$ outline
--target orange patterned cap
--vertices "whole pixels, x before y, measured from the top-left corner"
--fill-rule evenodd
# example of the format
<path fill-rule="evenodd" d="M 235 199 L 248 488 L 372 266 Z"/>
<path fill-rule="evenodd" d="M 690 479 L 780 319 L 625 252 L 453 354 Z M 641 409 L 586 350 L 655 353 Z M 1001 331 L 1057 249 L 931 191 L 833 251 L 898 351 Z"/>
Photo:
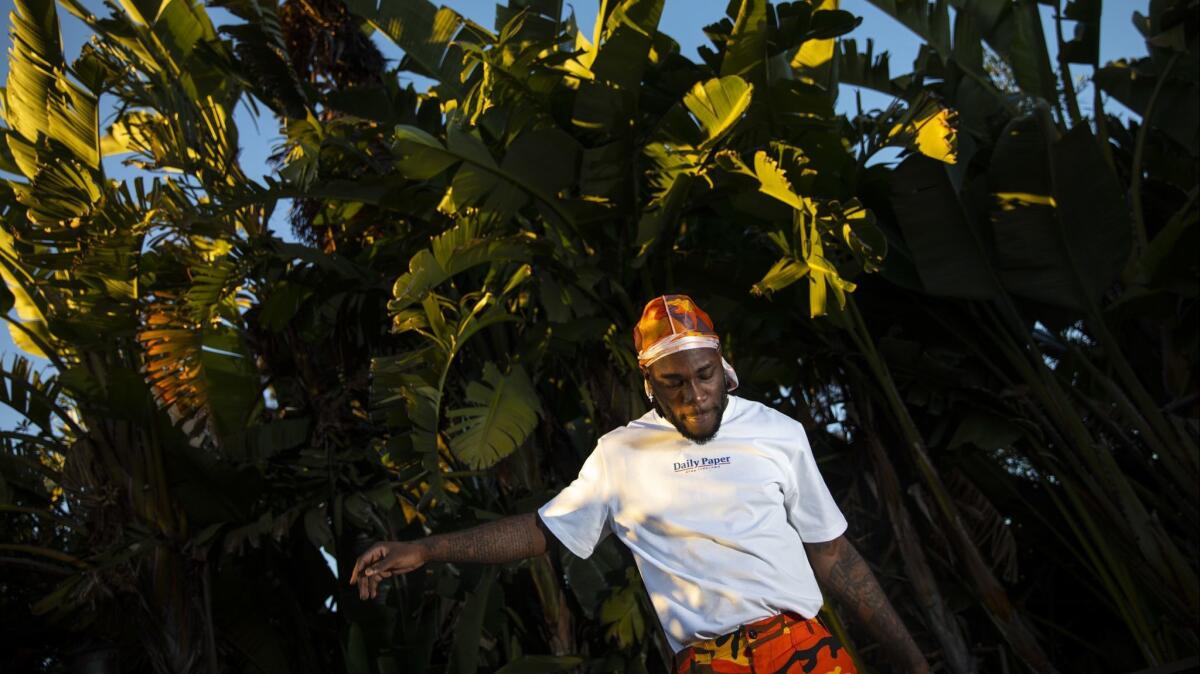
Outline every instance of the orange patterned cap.
<path fill-rule="evenodd" d="M 720 351 L 720 341 L 710 317 L 687 295 L 664 295 L 647 302 L 641 318 L 632 330 L 640 367 L 646 368 L 661 358 L 680 351 L 696 348 L 711 348 Z M 722 358 L 729 391 L 737 387 L 737 377 L 731 366 Z"/>

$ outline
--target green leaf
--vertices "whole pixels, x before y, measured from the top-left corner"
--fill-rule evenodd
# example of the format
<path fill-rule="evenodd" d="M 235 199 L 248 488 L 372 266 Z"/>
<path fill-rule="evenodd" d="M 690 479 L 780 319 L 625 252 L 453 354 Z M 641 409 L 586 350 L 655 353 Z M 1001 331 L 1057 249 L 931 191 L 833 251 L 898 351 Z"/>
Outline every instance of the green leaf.
<path fill-rule="evenodd" d="M 505 180 L 501 175 L 501 167 L 492 157 L 487 148 L 478 138 L 465 132 L 459 131 L 452 127 L 448 133 L 448 148 L 451 152 L 458 153 L 466 159 L 455 174 L 450 189 L 440 209 L 452 215 L 466 213 L 468 208 L 475 207 L 494 216 L 498 222 L 503 222 L 528 202 L 528 197 L 515 183 L 516 177 L 512 180 Z"/>
<path fill-rule="evenodd" d="M 575 143 L 560 132 L 547 130 L 531 132 L 530 139 L 514 141 L 503 163 L 498 163 L 480 139 L 466 131 L 452 126 L 448 131 L 446 147 L 421 129 L 402 125 L 397 127 L 395 149 L 399 157 L 397 168 L 407 177 L 414 180 L 426 180 L 461 162 L 441 207 L 451 214 L 462 215 L 467 207 L 476 207 L 493 216 L 496 221 L 503 222 L 531 198 L 540 202 L 568 224 L 572 219 L 559 203 L 555 193 L 564 178 L 573 180 Z M 566 173 L 548 176 L 534 166 L 538 153 L 545 154 L 553 167 L 569 169 Z"/>
<path fill-rule="evenodd" d="M 809 269 L 803 261 L 790 258 L 782 258 L 770 269 L 762 279 L 753 286 L 752 293 L 760 295 L 769 295 L 774 292 L 789 286 L 802 278 L 808 273 Z"/>
<path fill-rule="evenodd" d="M 1033 0 L 964 0 L 957 4 L 957 12 L 971 14 L 985 41 L 1011 66 L 1017 85 L 1026 93 L 1052 102 L 1057 100 L 1057 80 L 1052 69 L 1048 50 L 1046 45 L 1037 3 Z"/>
<path fill-rule="evenodd" d="M 286 37 L 280 20 L 277 0 L 223 0 L 214 4 L 230 11 L 245 21 L 244 25 L 224 25 L 220 32 L 235 37 L 235 51 L 244 72 L 262 90 L 267 93 L 266 101 L 277 113 L 293 118 L 305 118 L 308 106 L 307 95 L 289 55 Z"/>
<path fill-rule="evenodd" d="M 952 54 L 956 64 L 967 72 L 979 74 L 984 73 L 984 58 L 983 41 L 973 16 L 969 13 L 961 12 L 956 14 L 954 26 L 954 41 Z"/>
<path fill-rule="evenodd" d="M 987 178 L 990 195 L 980 194 L 981 181 L 970 183 L 964 195 L 955 190 L 946 170 L 925 157 L 910 156 L 892 175 L 892 204 L 925 288 L 932 294 L 979 299 L 994 297 L 996 277 L 1010 293 L 1048 305 L 1078 311 L 1098 300 L 1128 259 L 1132 226 L 1120 183 L 1104 160 L 1098 144 L 1085 125 L 1076 128 L 1051 145 L 1046 142 L 1047 129 L 1034 118 L 1022 118 L 1008 125 L 995 148 Z M 980 224 L 985 211 L 992 228 L 989 232 Z"/>
<path fill-rule="evenodd" d="M 460 78 L 462 49 L 454 45 L 455 41 L 479 42 L 481 35 L 489 35 L 486 30 L 447 7 L 438 7 L 428 0 L 406 0 L 402 2 L 367 0 L 348 0 L 347 9 L 362 17 L 404 51 L 409 68 L 438 81 L 445 91 L 453 95 L 463 92 L 463 83 Z"/>
<path fill-rule="evenodd" d="M 430 290 L 454 276 L 479 265 L 528 260 L 531 254 L 531 240 L 526 237 L 486 237 L 480 234 L 478 222 L 474 220 L 467 220 L 435 237 L 431 248 L 421 250 L 410 259 L 408 271 L 397 279 L 393 286 L 393 298 L 388 304 L 388 309 L 395 316 L 423 298 Z"/>
<path fill-rule="evenodd" d="M 807 84 L 822 87 L 829 91 L 837 91 L 837 82 L 834 58 L 836 49 L 836 41 L 832 39 L 815 39 L 815 36 L 806 34 L 804 42 L 793 53 L 789 64 L 799 80 Z M 827 12 L 836 10 L 840 0 L 815 0 L 811 4 L 814 10 Z M 809 16 L 810 24 L 813 17 Z M 793 12 L 800 11 L 793 8 Z"/>
<path fill-rule="evenodd" d="M 598 80 L 611 83 L 621 90 L 634 91 L 640 86 L 649 51 L 661 17 L 665 0 L 616 0 L 619 2 L 608 15 L 597 48 L 597 53 L 591 69 Z"/>
<path fill-rule="evenodd" d="M 489 293 L 480 298 L 468 312 L 461 312 L 465 314 L 454 328 L 454 333 L 450 341 L 453 353 L 459 351 L 465 343 L 484 329 L 503 322 L 518 321 L 517 317 L 507 312 L 501 301 L 503 297 L 498 298 Z M 517 277 L 523 276 L 522 270 L 518 270 Z"/>
<path fill-rule="evenodd" d="M 1200 248 L 1200 214 L 1195 207 L 1197 193 L 1193 192 L 1189 202 L 1185 203 L 1168 221 L 1149 244 L 1138 263 L 1139 272 L 1148 286 L 1159 288 L 1191 289 L 1190 294 L 1195 297 L 1195 275 L 1190 263 L 1194 252 Z"/>
<path fill-rule="evenodd" d="M 39 135 L 49 135 L 50 125 L 48 103 L 57 80 L 54 68 L 63 66 L 55 3 L 51 0 L 14 0 L 11 31 L 12 45 L 3 113 L 10 127 L 30 142 L 36 141 Z M 26 176 L 32 176 L 34 172 L 25 166 L 21 166 Z M 14 152 L 20 164 L 20 153 L 14 148 Z"/>
<path fill-rule="evenodd" d="M 682 172 L 674 177 L 665 193 L 649 203 L 639 219 L 636 239 L 637 255 L 634 262 L 634 266 L 640 266 L 662 233 L 677 222 L 687 203 L 689 194 L 695 179 L 691 172 Z"/>
<path fill-rule="evenodd" d="M 53 345 L 54 341 L 49 329 L 46 316 L 49 307 L 41 292 L 37 279 L 29 276 L 27 271 L 16 264 L 15 260 L 19 259 L 13 245 L 14 239 L 6 230 L 0 229 L 0 276 L 3 280 L 6 296 L 12 296 L 12 305 L 10 309 L 15 308 L 17 325 L 10 323 L 8 327 L 13 343 L 28 354 L 39 357 L 48 357 L 40 344 Z"/>
<path fill-rule="evenodd" d="M 463 159 L 450 152 L 435 138 L 420 128 L 400 124 L 395 130 L 395 150 L 398 155 L 396 165 L 400 172 L 411 180 L 425 180 L 437 175 Z M 489 163 L 493 163 L 488 156 Z"/>
<path fill-rule="evenodd" d="M 913 101 L 901 120 L 888 132 L 887 139 L 890 144 L 898 145 L 950 164 L 957 163 L 959 151 L 958 144 L 957 113 L 941 104 L 936 98 L 922 95 L 917 97 Z"/>
<path fill-rule="evenodd" d="M 974 231 L 970 213 L 962 202 L 951 181 L 945 164 L 922 155 L 912 155 L 903 161 L 892 174 L 891 203 L 923 285 L 928 292 L 935 295 L 977 299 L 986 299 L 995 296 L 997 286 L 989 271 L 992 267 L 982 234 Z"/>
<path fill-rule="evenodd" d="M 895 97 L 903 97 L 903 90 L 891 80 L 889 61 L 891 55 L 885 51 L 875 55 L 873 40 L 867 38 L 865 51 L 859 52 L 855 39 L 842 39 L 836 55 L 838 76 L 841 83 L 871 89 Z"/>
<path fill-rule="evenodd" d="M 1144 116 L 1155 91 L 1159 92 L 1149 123 L 1163 132 L 1194 156 L 1200 148 L 1200 129 L 1195 121 L 1200 112 L 1200 86 L 1194 78 L 1181 77 L 1177 74 L 1160 83 L 1160 79 L 1165 75 L 1165 66 L 1148 57 L 1130 63 L 1122 59 L 1109 63 L 1096 72 L 1096 81 L 1103 91 L 1112 96 L 1128 108 Z"/>
<path fill-rule="evenodd" d="M 753 87 L 738 76 L 726 76 L 698 83 L 684 96 L 683 103 L 699 124 L 704 138 L 697 149 L 703 150 L 713 146 L 724 137 L 741 117 L 750 104 Z"/>
<path fill-rule="evenodd" d="M 247 353 L 240 331 L 221 322 L 210 322 L 202 327 L 193 322 L 179 306 L 161 303 L 149 307 L 145 327 L 136 335 L 144 350 L 146 382 L 151 385 L 156 401 L 194 442 L 219 444 L 226 435 L 241 437 L 252 414 L 262 403 L 258 370 Z"/>
<path fill-rule="evenodd" d="M 720 74 L 724 76 L 736 76 L 759 86 L 765 86 L 767 82 L 766 67 L 768 28 L 767 14 L 770 10 L 768 0 L 742 0 L 733 29 L 726 43 Z"/>
<path fill-rule="evenodd" d="M 809 30 L 805 35 L 805 39 L 822 41 L 837 38 L 848 33 L 861 24 L 862 19 L 845 10 L 835 9 L 819 9 L 812 14 L 809 26 Z"/>
<path fill-rule="evenodd" d="M 1132 225 L 1122 189 L 1085 124 L 1073 130 L 1052 146 L 1047 140 L 1050 124 L 1034 118 L 1021 118 L 1010 123 L 994 149 L 988 174 L 993 203 L 990 216 L 994 229 L 998 272 L 1004 285 L 1011 293 L 1053 306 L 1081 311 L 1098 297 L 1116 277 L 1129 255 Z"/>
<path fill-rule="evenodd" d="M 595 620 L 599 610 L 610 591 L 610 579 L 614 573 L 618 574 L 626 567 L 616 546 L 617 544 L 611 537 L 597 545 L 592 555 L 584 560 L 566 551 L 562 551 L 562 563 L 567 584 L 578 602 L 584 614 L 590 619 Z"/>
<path fill-rule="evenodd" d="M 638 598 L 638 588 L 640 584 L 634 569 L 628 569 L 626 576 L 628 584 L 616 590 L 602 605 L 600 611 L 600 622 L 607 627 L 607 635 L 616 641 L 621 648 L 628 649 L 640 642 L 645 634 L 645 619 Z"/>
<path fill-rule="evenodd" d="M 758 180 L 760 192 L 777 200 L 796 210 L 803 210 L 808 211 L 812 209 L 811 202 L 797 194 L 793 189 L 782 167 L 764 151 L 757 151 L 754 158 L 754 167 L 752 171 L 738 159 L 730 168 Z"/>
<path fill-rule="evenodd" d="M 258 373 L 246 352 L 239 335 L 231 331 L 210 328 L 205 330 L 203 340 L 204 346 L 199 359 L 206 380 L 205 385 L 208 390 L 208 405 L 212 412 L 216 430 L 223 435 L 242 432 L 254 411 L 261 403 L 260 387 Z M 232 352 L 229 347 L 238 350 Z M 219 346 L 209 346 L 215 343 Z"/>
<path fill-rule="evenodd" d="M 484 366 L 483 380 L 468 384 L 465 394 L 466 401 L 476 406 L 448 411 L 447 418 L 460 420 L 447 431 L 451 438 L 450 446 L 456 456 L 475 469 L 490 467 L 516 450 L 535 429 L 540 411 L 540 402 L 528 376 L 520 365 L 513 365 L 509 374 L 502 374 L 494 364 L 490 362 Z"/>
<path fill-rule="evenodd" d="M 258 319 L 261 325 L 271 331 L 277 333 L 282 332 L 289 322 L 296 314 L 300 307 L 314 293 L 311 289 L 293 282 L 283 280 L 271 286 L 270 293 L 261 302 L 259 306 Z"/>
<path fill-rule="evenodd" d="M 92 170 L 99 168 L 99 151 L 97 98 L 93 93 L 75 83 L 68 75 L 62 52 L 55 3 L 42 0 L 19 0 L 14 6 L 11 55 L 6 100 L 3 112 L 10 126 L 27 142 L 34 143 L 43 135 L 62 144 L 76 159 Z M 32 178 L 40 167 L 31 166 L 26 159 L 28 153 L 19 151 L 10 137 L 10 148 L 26 176 Z"/>
<path fill-rule="evenodd" d="M 241 459 L 254 462 L 263 461 L 282 451 L 294 449 L 303 445 L 308 438 L 311 424 L 307 417 L 296 417 L 252 426 L 243 432 L 230 434 L 226 439 L 225 450 Z"/>
<path fill-rule="evenodd" d="M 1105 160 L 1097 140 L 1092 134 L 1088 123 L 1083 123 L 1062 136 L 1051 148 L 1053 190 L 1057 204 L 1056 215 L 1061 238 L 1060 257 L 1068 264 L 1088 302 L 1098 303 L 1110 285 L 1117 279 L 1131 252 L 1133 222 L 1123 185 Z"/>
<path fill-rule="evenodd" d="M 28 218 L 44 227 L 52 227 L 87 216 L 100 198 L 101 188 L 97 182 L 100 157 L 97 99 L 94 94 L 78 85 L 70 76 L 63 60 L 55 3 L 42 0 L 20 0 L 13 15 L 11 58 L 2 114 L 13 132 L 4 134 L 14 162 L 30 183 L 11 185 L 17 200 L 29 209 Z"/>
<path fill-rule="evenodd" d="M 649 176 L 655 195 L 641 212 L 635 244 L 637 250 L 634 266 L 640 266 L 661 235 L 673 229 L 688 200 L 695 178 L 703 172 L 712 153 L 743 116 L 751 101 L 753 87 L 737 76 L 727 76 L 696 83 L 680 102 L 671 108 L 655 129 L 655 136 L 662 141 L 649 143 L 644 151 L 655 167 Z"/>
<path fill-rule="evenodd" d="M 488 600 L 497 572 L 495 566 L 488 566 L 484 571 L 474 591 L 468 594 L 461 611 L 454 629 L 454 640 L 451 650 L 447 671 L 457 674 L 477 674 L 480 644 Z"/>
<path fill-rule="evenodd" d="M 0 285 L 0 314 L 7 315 L 10 310 L 12 310 L 15 304 L 16 300 L 14 293 L 8 288 L 7 283 Z"/>
<path fill-rule="evenodd" d="M 47 234 L 75 224 L 92 216 L 101 198 L 101 189 L 95 180 L 96 176 L 85 167 L 71 158 L 64 156 L 43 158 L 39 156 L 37 170 L 28 186 L 17 184 L 13 186 L 17 201 L 27 207 L 29 220 L 42 227 Z"/>

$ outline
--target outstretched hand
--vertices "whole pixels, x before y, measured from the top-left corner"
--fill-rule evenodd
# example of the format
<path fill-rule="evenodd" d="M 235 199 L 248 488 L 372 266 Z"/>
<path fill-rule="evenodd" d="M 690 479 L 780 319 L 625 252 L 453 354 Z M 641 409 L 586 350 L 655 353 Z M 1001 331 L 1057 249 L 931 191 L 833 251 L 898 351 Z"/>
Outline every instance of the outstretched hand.
<path fill-rule="evenodd" d="M 378 591 L 378 586 L 384 579 L 412 571 L 423 565 L 426 561 L 423 547 L 417 544 L 401 542 L 381 542 L 372 546 L 357 559 L 348 584 L 358 586 L 360 600 L 365 600 L 376 597 Z"/>

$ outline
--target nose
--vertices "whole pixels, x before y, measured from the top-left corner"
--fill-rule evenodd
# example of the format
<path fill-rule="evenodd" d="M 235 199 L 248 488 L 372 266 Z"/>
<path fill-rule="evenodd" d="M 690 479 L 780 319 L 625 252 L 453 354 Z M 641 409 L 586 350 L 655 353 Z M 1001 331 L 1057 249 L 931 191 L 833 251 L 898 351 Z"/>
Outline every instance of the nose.
<path fill-rule="evenodd" d="M 707 392 L 697 379 L 691 379 L 684 387 L 686 395 L 685 400 L 687 403 L 702 404 L 706 401 L 708 396 Z"/>

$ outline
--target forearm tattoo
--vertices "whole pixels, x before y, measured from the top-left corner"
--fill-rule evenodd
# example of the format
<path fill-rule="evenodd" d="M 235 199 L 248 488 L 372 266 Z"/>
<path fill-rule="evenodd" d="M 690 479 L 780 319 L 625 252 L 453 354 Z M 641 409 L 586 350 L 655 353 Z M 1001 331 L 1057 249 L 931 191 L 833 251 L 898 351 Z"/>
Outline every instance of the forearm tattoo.
<path fill-rule="evenodd" d="M 826 543 L 805 544 L 816 576 L 822 584 L 896 661 L 912 668 L 924 667 L 925 661 L 907 629 L 895 611 L 866 563 L 851 543 L 842 536 Z"/>
<path fill-rule="evenodd" d="M 538 525 L 536 512 L 509 517 L 456 532 L 432 536 L 421 541 L 427 550 L 428 561 L 437 561 L 461 563 L 503 563 L 540 555 L 546 551 L 546 539 Z"/>

